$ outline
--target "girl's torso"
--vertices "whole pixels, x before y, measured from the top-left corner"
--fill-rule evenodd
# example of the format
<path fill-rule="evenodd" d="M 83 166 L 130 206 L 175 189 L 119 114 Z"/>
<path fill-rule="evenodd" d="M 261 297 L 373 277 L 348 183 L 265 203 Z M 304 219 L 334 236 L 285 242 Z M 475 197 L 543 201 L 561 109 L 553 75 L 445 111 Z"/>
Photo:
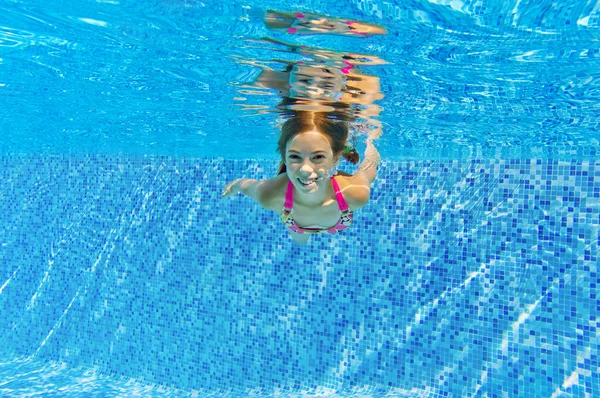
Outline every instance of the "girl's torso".
<path fill-rule="evenodd" d="M 340 206 L 336 198 L 334 189 L 332 188 L 330 197 L 329 195 L 322 204 L 304 204 L 294 196 L 293 203 L 293 218 L 297 226 L 303 228 L 315 228 L 326 229 L 335 226 L 338 222 L 342 213 Z M 279 213 L 283 211 L 285 203 L 286 195 L 289 179 L 284 174 L 281 180 L 277 182 L 269 209 Z M 347 186 L 347 177 L 337 176 L 336 180 L 343 195 L 345 196 L 352 211 L 351 199 L 344 190 Z"/>
<path fill-rule="evenodd" d="M 303 205 L 297 202 L 294 202 L 292 215 L 296 225 L 303 228 L 328 229 L 337 224 L 342 213 L 336 200 L 328 199 L 322 206 L 318 207 Z"/>

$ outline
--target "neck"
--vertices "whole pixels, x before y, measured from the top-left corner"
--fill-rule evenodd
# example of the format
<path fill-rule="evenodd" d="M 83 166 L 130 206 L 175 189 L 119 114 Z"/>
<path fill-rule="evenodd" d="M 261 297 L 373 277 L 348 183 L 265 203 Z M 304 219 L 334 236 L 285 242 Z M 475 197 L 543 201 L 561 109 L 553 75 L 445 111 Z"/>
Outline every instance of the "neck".
<path fill-rule="evenodd" d="M 323 184 L 319 186 L 319 188 L 316 192 L 312 193 L 302 193 L 295 190 L 294 195 L 294 201 L 300 204 L 312 206 L 317 205 L 322 205 L 332 198 L 333 192 L 333 188 L 330 177 L 325 177 L 323 180 Z"/>

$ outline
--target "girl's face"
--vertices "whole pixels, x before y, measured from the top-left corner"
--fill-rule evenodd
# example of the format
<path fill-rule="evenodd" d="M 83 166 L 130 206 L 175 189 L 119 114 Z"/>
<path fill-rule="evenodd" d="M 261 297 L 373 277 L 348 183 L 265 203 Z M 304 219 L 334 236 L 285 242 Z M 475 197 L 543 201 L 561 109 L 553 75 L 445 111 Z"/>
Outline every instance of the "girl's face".
<path fill-rule="evenodd" d="M 332 101 L 339 100 L 342 96 L 344 92 L 344 76 L 339 70 L 322 66 L 316 66 L 300 65 L 296 64 L 290 73 L 289 78 L 290 87 L 289 94 L 292 98 L 321 100 L 326 101 Z"/>
<path fill-rule="evenodd" d="M 315 193 L 321 188 L 329 185 L 329 173 L 334 167 L 337 160 L 334 156 L 329 140 L 325 135 L 317 131 L 309 131 L 295 136 L 289 141 L 286 147 L 286 156 L 285 160 L 288 177 L 298 191 L 302 193 Z"/>

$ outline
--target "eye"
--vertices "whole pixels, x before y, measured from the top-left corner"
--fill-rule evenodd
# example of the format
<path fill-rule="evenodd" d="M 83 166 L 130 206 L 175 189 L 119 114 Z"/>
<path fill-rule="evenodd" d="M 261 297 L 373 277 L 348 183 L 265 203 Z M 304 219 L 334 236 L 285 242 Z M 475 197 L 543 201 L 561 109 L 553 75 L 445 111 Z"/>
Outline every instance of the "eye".
<path fill-rule="evenodd" d="M 293 160 L 299 160 L 300 158 L 300 156 L 296 154 L 290 154 L 289 156 L 288 154 L 288 159 Z"/>
<path fill-rule="evenodd" d="M 318 85 L 319 88 L 324 89 L 329 89 L 329 90 L 333 88 L 334 87 L 332 83 L 328 82 L 320 82 Z"/>
<path fill-rule="evenodd" d="M 313 157 L 314 160 L 318 160 L 321 161 L 326 159 L 326 156 L 322 154 L 318 154 Z"/>

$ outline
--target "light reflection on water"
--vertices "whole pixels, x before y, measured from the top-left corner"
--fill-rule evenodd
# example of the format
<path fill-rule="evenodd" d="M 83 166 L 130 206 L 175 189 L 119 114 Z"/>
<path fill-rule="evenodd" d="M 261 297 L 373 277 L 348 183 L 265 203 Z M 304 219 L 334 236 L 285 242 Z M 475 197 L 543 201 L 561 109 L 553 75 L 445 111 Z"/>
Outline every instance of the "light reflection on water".
<path fill-rule="evenodd" d="M 121 377 L 111 377 L 101 374 L 92 368 L 74 368 L 67 364 L 56 362 L 43 362 L 22 358 L 8 359 L 3 356 L 0 365 L 0 395 L 4 397 L 32 397 L 36 396 L 53 397 L 87 397 L 91 396 L 114 397 L 153 397 L 176 396 L 181 397 L 198 395 L 191 392 L 184 392 L 174 388 L 150 384 L 129 378 Z"/>
<path fill-rule="evenodd" d="M 333 398 L 341 398 L 375 396 L 382 396 L 383 392 L 376 388 L 368 387 L 349 389 L 341 395 L 332 388 L 318 386 L 306 391 L 292 391 L 280 389 L 264 389 L 260 388 L 239 390 L 233 389 L 222 390 L 214 389 L 210 390 L 198 389 L 187 391 L 162 385 L 147 383 L 140 379 L 105 375 L 92 368 L 75 368 L 59 362 L 41 362 L 23 358 L 10 360 L 3 358 L 0 364 L 0 395 L 4 397 L 55 397 L 84 398 L 92 396 L 105 397 L 189 397 L 193 398 L 202 397 L 218 397 L 233 396 L 256 397 L 274 396 L 295 398 L 319 396 Z M 392 388 L 385 390 L 385 396 L 410 397 L 422 397 L 428 395 L 429 390 Z"/>

